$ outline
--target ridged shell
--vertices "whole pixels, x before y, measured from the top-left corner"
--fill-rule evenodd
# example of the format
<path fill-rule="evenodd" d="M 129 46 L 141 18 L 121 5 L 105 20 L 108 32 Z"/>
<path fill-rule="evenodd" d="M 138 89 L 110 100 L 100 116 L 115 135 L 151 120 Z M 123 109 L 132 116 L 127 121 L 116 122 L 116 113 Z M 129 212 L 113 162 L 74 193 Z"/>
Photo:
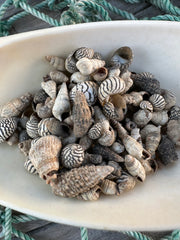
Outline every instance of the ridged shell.
<path fill-rule="evenodd" d="M 84 75 L 89 75 L 98 69 L 102 67 L 104 67 L 105 63 L 105 61 L 97 59 L 90 59 L 83 57 L 85 58 L 81 58 L 76 64 L 76 66 L 80 72 Z"/>
<path fill-rule="evenodd" d="M 117 187 L 118 191 L 120 194 L 126 191 L 132 190 L 135 186 L 136 182 L 134 177 L 131 176 L 125 172 L 123 172 L 119 179 L 115 182 L 117 182 Z"/>
<path fill-rule="evenodd" d="M 33 100 L 34 103 L 36 104 L 41 103 L 43 103 L 47 100 L 46 99 L 48 96 L 43 89 L 40 89 L 39 91 L 35 93 Z"/>
<path fill-rule="evenodd" d="M 76 92 L 78 91 L 84 93 L 85 96 L 88 104 L 90 106 L 94 104 L 95 104 L 95 103 L 97 99 L 97 97 L 98 93 L 97 95 L 98 88 L 97 84 L 91 81 L 86 81 L 82 83 L 78 83 L 75 87 L 73 87 L 70 93 L 70 98 L 73 102 L 75 100 Z"/>
<path fill-rule="evenodd" d="M 15 118 L 2 118 L 0 121 L 0 143 L 4 142 L 7 139 L 11 136 L 12 136 L 15 131 L 17 127 L 17 119 Z"/>
<path fill-rule="evenodd" d="M 80 137 L 84 136 L 87 132 L 92 122 L 91 121 L 91 113 L 86 100 L 84 93 L 80 92 L 77 91 L 76 94 L 75 100 L 73 108 L 73 117 L 74 125 L 73 130 L 74 134 L 76 137 Z"/>
<path fill-rule="evenodd" d="M 24 166 L 24 167 L 29 173 L 34 174 L 38 174 L 37 170 L 36 169 L 30 160 L 29 159 L 25 161 Z"/>
<path fill-rule="evenodd" d="M 179 106 L 175 106 L 170 109 L 169 118 L 171 120 L 176 120 L 180 119 L 180 107 Z"/>
<path fill-rule="evenodd" d="M 109 101 L 110 96 L 115 94 L 123 92 L 125 88 L 125 81 L 118 77 L 111 77 L 109 78 L 108 78 L 101 83 L 98 90 L 98 98 L 102 106 L 103 105 Z"/>
<path fill-rule="evenodd" d="M 70 80 L 70 82 L 72 83 L 76 83 L 74 84 L 79 83 L 80 83 L 91 80 L 91 76 L 87 75 L 87 76 L 82 75 L 80 72 L 75 72 L 71 75 Z"/>
<path fill-rule="evenodd" d="M 54 104 L 54 100 L 49 97 L 48 97 L 43 105 L 43 103 L 38 103 L 36 107 L 36 112 L 38 116 L 38 117 L 43 118 L 48 118 L 52 116 L 52 109 Z"/>
<path fill-rule="evenodd" d="M 55 136 L 49 135 L 50 136 L 46 136 L 42 137 L 35 142 L 31 148 L 29 152 L 29 159 L 37 170 L 39 174 L 40 178 L 41 178 L 48 181 L 52 178 L 56 178 L 56 174 L 59 168 L 59 158 L 58 160 L 60 150 L 61 150 L 62 145 L 60 139 Z"/>
<path fill-rule="evenodd" d="M 145 140 L 148 134 L 154 132 L 159 132 L 160 134 L 161 130 L 161 127 L 160 126 L 156 127 L 156 126 L 152 124 L 149 124 L 145 126 L 141 131 L 141 136 L 143 140 Z"/>
<path fill-rule="evenodd" d="M 99 122 L 97 123 L 91 127 L 88 133 L 89 138 L 92 139 L 97 139 L 101 136 L 103 128 L 102 129 L 102 124 Z"/>
<path fill-rule="evenodd" d="M 169 110 L 171 108 L 176 105 L 176 96 L 170 91 L 165 89 L 161 89 L 161 94 L 164 98 L 166 103 L 165 108 L 165 110 Z"/>
<path fill-rule="evenodd" d="M 164 125 L 168 122 L 168 117 L 167 110 L 159 112 L 154 112 L 152 113 L 152 117 L 151 121 L 156 125 L 158 126 L 159 125 L 163 126 Z"/>
<path fill-rule="evenodd" d="M 151 112 L 147 110 L 140 110 L 136 112 L 133 116 L 133 120 L 137 125 L 137 126 L 141 128 L 148 124 L 149 121 L 151 121 L 152 117 L 153 116 Z"/>
<path fill-rule="evenodd" d="M 98 82 L 101 81 L 105 80 L 107 78 L 108 72 L 107 68 L 103 67 L 102 67 L 98 69 L 94 72 L 92 74 L 93 79 Z"/>
<path fill-rule="evenodd" d="M 26 156 L 30 155 L 29 154 L 29 151 L 31 147 L 31 143 L 32 141 L 33 140 L 29 139 L 27 140 L 26 140 L 18 144 L 18 146 L 21 152 Z"/>
<path fill-rule="evenodd" d="M 75 51 L 74 55 L 77 60 L 80 60 L 82 58 L 89 58 L 89 59 L 93 58 L 94 52 L 94 50 L 92 48 L 82 47 L 80 48 L 79 48 Z"/>
<path fill-rule="evenodd" d="M 29 93 L 27 93 L 18 98 L 13 99 L 7 103 L 2 106 L 1 111 L 1 112 L 0 116 L 3 117 L 7 118 L 10 117 L 15 117 L 20 115 L 30 104 L 32 100 L 32 95 Z"/>
<path fill-rule="evenodd" d="M 161 138 L 161 133 L 158 131 L 154 132 L 152 132 L 147 135 L 146 138 L 146 143 L 145 147 L 148 152 L 153 156 L 154 156 L 155 152 L 157 149 L 159 145 Z"/>
<path fill-rule="evenodd" d="M 102 192 L 106 195 L 116 195 L 117 193 L 117 187 L 116 183 L 108 179 L 104 179 L 101 184 L 100 187 Z"/>
<path fill-rule="evenodd" d="M 167 125 L 167 135 L 170 140 L 177 146 L 180 146 L 180 119 L 178 120 L 170 120 Z"/>
<path fill-rule="evenodd" d="M 26 129 L 27 133 L 31 138 L 35 138 L 39 137 L 38 131 L 38 127 L 39 121 L 37 117 L 33 114 L 30 116 L 30 118 L 26 125 Z"/>
<path fill-rule="evenodd" d="M 74 168 L 80 167 L 81 166 L 84 159 L 84 151 L 80 144 L 70 144 L 63 148 L 63 149 L 61 153 L 61 161 L 63 166 L 69 169 Z"/>
<path fill-rule="evenodd" d="M 75 197 L 82 193 L 89 191 L 91 189 L 98 184 L 100 180 L 102 180 L 113 171 L 113 168 L 109 166 L 83 166 L 85 167 L 75 168 L 67 172 L 63 173 L 55 180 L 51 180 L 50 184 L 52 188 L 53 193 L 60 196 L 67 197 Z"/>
<path fill-rule="evenodd" d="M 41 86 L 42 88 L 47 94 L 49 96 L 53 99 L 57 98 L 56 97 L 56 85 L 55 81 L 51 80 L 46 82 L 41 82 Z"/>
<path fill-rule="evenodd" d="M 49 63 L 51 65 L 58 70 L 63 71 L 65 71 L 65 63 L 64 59 L 56 56 L 46 56 L 45 58 Z"/>
<path fill-rule="evenodd" d="M 116 119 L 117 117 L 115 112 L 115 108 L 113 104 L 110 102 L 108 102 L 104 104 L 103 108 L 103 112 L 105 116 L 109 119 Z"/>
<path fill-rule="evenodd" d="M 66 82 L 70 79 L 62 72 L 58 71 L 51 71 L 49 74 L 51 79 L 58 84 L 60 84 L 64 82 Z"/>
<path fill-rule="evenodd" d="M 149 99 L 149 100 L 153 106 L 153 109 L 156 111 L 162 111 L 165 107 L 166 103 L 164 97 L 159 94 L 153 94 Z"/>
<path fill-rule="evenodd" d="M 81 200 L 90 201 L 94 201 L 99 199 L 100 195 L 100 188 L 97 184 L 96 186 L 92 188 L 88 191 L 77 196 L 77 199 Z"/>
<path fill-rule="evenodd" d="M 73 73 L 78 71 L 77 66 L 76 68 L 76 63 L 77 61 L 74 56 L 74 51 L 72 51 L 68 56 L 65 61 L 65 67 L 68 72 Z"/>
<path fill-rule="evenodd" d="M 153 112 L 153 106 L 149 101 L 145 101 L 145 100 L 141 102 L 139 106 L 141 109 L 146 110 L 150 110 L 148 111 Z"/>
<path fill-rule="evenodd" d="M 118 142 L 114 142 L 112 146 L 111 145 L 111 150 L 118 154 L 122 153 L 122 151 L 123 153 L 125 149 L 124 145 L 123 145 Z"/>
<path fill-rule="evenodd" d="M 92 154 L 86 153 L 84 157 L 84 160 L 83 164 L 85 161 L 85 164 L 90 163 L 97 165 L 101 164 L 102 162 L 102 156 L 98 154 Z"/>

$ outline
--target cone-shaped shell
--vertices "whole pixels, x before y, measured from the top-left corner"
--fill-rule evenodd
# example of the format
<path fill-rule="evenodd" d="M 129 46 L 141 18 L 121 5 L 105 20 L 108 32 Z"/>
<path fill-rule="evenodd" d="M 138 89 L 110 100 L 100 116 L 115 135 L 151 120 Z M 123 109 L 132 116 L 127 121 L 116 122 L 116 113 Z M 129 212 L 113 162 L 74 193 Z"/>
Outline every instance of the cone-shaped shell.
<path fill-rule="evenodd" d="M 92 188 L 98 184 L 100 180 L 102 180 L 113 171 L 113 167 L 107 166 L 85 166 L 83 167 L 75 168 L 67 172 L 61 174 L 57 179 L 53 180 L 51 180 L 50 184 L 52 188 L 53 193 L 60 196 L 67 197 L 75 197 L 82 193 L 89 191 Z"/>
<path fill-rule="evenodd" d="M 12 136 L 15 131 L 17 127 L 17 119 L 15 118 L 4 118 L 0 120 L 0 143 L 4 142 L 7 139 L 11 136 Z"/>
<path fill-rule="evenodd" d="M 171 120 L 168 122 L 167 129 L 167 135 L 170 140 L 177 146 L 180 146 L 180 119 L 178 120 Z"/>
<path fill-rule="evenodd" d="M 55 81 L 50 80 L 50 81 L 45 82 L 41 82 L 41 86 L 42 88 L 47 94 L 49 96 L 53 99 L 57 98 L 56 97 L 56 85 Z"/>
<path fill-rule="evenodd" d="M 106 195 L 116 195 L 117 193 L 117 184 L 115 182 L 108 179 L 104 179 L 101 184 L 100 187 L 102 192 Z"/>
<path fill-rule="evenodd" d="M 77 61 L 74 56 L 74 52 L 76 51 L 72 51 L 68 56 L 65 61 L 65 67 L 68 72 L 73 73 L 78 71 L 77 66 L 76 68 L 76 63 Z"/>
<path fill-rule="evenodd" d="M 62 83 L 63 82 L 67 82 L 69 79 L 65 74 L 59 71 L 51 71 L 49 74 L 51 79 L 58 84 Z"/>
<path fill-rule="evenodd" d="M 92 188 L 88 191 L 77 196 L 77 199 L 88 201 L 93 201 L 98 200 L 98 199 L 100 196 L 100 190 L 99 190 L 100 188 L 97 184 L 96 186 Z"/>
<path fill-rule="evenodd" d="M 105 65 L 105 61 L 96 59 L 81 58 L 76 64 L 76 66 L 80 72 L 84 75 L 89 75 L 95 71 L 96 70 L 104 66 Z"/>
<path fill-rule="evenodd" d="M 58 70 L 63 71 L 65 71 L 65 63 L 64 59 L 56 56 L 46 56 L 45 58 L 50 64 L 51 65 Z"/>
<path fill-rule="evenodd" d="M 119 179 L 117 181 L 117 187 L 120 194 L 126 191 L 128 191 L 134 188 L 136 183 L 135 178 L 131 176 L 125 172 L 123 172 Z"/>

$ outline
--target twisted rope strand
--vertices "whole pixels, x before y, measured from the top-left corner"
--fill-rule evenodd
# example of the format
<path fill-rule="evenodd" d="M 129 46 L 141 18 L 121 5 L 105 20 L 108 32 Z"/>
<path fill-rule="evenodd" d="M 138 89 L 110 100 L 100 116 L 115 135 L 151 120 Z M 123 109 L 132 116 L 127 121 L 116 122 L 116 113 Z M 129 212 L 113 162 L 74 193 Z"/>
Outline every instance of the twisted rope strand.
<path fill-rule="evenodd" d="M 146 0 L 156 7 L 160 8 L 160 10 L 164 11 L 166 13 L 178 16 L 180 16 L 180 8 L 177 7 L 173 5 L 170 1 L 171 0 Z"/>
<path fill-rule="evenodd" d="M 35 217 L 28 215 L 30 216 L 26 215 L 16 215 L 18 216 L 14 215 L 12 219 L 12 221 L 15 225 L 16 224 L 23 222 L 27 222 L 35 220 L 37 220 L 39 219 Z"/>
<path fill-rule="evenodd" d="M 5 214 L 4 223 L 4 227 L 5 235 L 4 240 L 11 240 L 11 235 L 12 227 L 11 223 L 12 217 L 12 210 L 9 208 L 5 208 Z"/>
<path fill-rule="evenodd" d="M 81 232 L 81 240 L 88 240 L 88 233 L 87 228 L 82 227 L 80 228 Z"/>
<path fill-rule="evenodd" d="M 139 233 L 141 232 L 129 231 L 123 231 L 123 233 L 129 236 L 133 237 L 138 240 L 154 240 L 151 238 L 146 236 L 146 235 Z"/>
<path fill-rule="evenodd" d="M 16 230 L 13 226 L 12 228 L 12 233 L 17 237 L 23 240 L 35 240 L 35 239 L 31 237 L 26 234 L 21 232 L 22 231 Z"/>
<path fill-rule="evenodd" d="M 179 240 L 180 238 L 180 230 L 174 230 L 171 235 L 166 236 L 160 239 L 163 240 Z"/>
<path fill-rule="evenodd" d="M 6 11 L 12 3 L 12 0 L 6 0 L 0 7 L 0 21 L 2 19 Z"/>

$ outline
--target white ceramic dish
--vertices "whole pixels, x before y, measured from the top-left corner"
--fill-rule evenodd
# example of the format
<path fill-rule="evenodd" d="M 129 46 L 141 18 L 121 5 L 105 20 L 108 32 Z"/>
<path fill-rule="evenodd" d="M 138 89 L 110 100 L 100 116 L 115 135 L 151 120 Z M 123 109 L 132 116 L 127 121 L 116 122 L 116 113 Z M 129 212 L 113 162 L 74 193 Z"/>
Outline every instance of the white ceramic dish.
<path fill-rule="evenodd" d="M 64 56 L 72 50 L 81 46 L 89 46 L 102 53 L 106 57 L 111 54 L 113 50 L 121 46 L 128 45 L 133 49 L 135 57 L 131 69 L 135 71 L 151 71 L 161 82 L 161 87 L 174 91 L 180 103 L 180 83 L 179 79 L 180 73 L 179 61 L 180 57 L 180 23 L 142 21 L 117 21 L 115 22 L 107 22 L 84 24 L 42 30 L 20 34 L 0 39 L 0 104 L 27 91 L 32 91 L 39 88 L 41 79 L 49 71 L 49 67 L 43 56 L 52 54 Z M 56 222 L 101 229 L 118 230 L 165 230 L 179 228 L 180 224 L 180 161 L 169 167 L 161 169 L 155 174 L 147 178 L 146 182 L 142 184 L 138 184 L 134 190 L 119 197 L 104 197 L 95 202 L 84 202 L 72 199 L 68 199 L 55 196 L 51 193 L 50 187 L 37 177 L 30 175 L 24 170 L 23 165 L 24 158 L 19 152 L 17 147 L 10 147 L 5 144 L 0 144 L 0 204 L 7 206 L 25 213 Z"/>

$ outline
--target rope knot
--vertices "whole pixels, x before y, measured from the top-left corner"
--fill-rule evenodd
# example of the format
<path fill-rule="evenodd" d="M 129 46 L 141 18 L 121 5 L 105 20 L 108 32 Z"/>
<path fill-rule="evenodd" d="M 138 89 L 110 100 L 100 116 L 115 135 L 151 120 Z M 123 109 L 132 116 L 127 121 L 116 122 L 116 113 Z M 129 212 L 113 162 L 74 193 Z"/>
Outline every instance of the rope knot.
<path fill-rule="evenodd" d="M 25 0 L 13 0 L 13 3 L 16 8 L 20 7 L 20 3 L 25 2 L 27 1 Z"/>

